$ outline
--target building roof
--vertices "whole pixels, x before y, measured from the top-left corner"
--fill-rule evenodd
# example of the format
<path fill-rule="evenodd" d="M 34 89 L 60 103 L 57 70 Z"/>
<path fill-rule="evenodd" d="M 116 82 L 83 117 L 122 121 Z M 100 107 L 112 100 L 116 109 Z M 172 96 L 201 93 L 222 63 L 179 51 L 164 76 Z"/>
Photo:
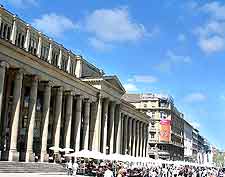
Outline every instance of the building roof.
<path fill-rule="evenodd" d="M 124 94 L 122 98 L 126 101 L 132 103 L 136 102 L 140 102 L 141 100 L 141 94 Z"/>

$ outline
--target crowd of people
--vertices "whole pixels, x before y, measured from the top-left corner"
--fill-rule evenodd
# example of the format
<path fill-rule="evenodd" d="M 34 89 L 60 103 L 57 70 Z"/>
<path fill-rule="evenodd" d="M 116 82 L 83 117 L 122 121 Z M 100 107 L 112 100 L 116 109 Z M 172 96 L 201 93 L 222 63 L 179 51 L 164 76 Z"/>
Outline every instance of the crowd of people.
<path fill-rule="evenodd" d="M 80 159 L 77 161 L 71 160 L 67 163 L 68 175 L 76 175 L 76 174 L 89 176 L 104 177 L 225 177 L 225 170 L 213 167 L 206 167 L 202 166 L 200 167 L 187 165 L 163 164 L 155 164 L 155 165 L 144 163 L 129 163 L 117 162 L 103 161 L 91 160 L 85 161 L 84 159 Z"/>

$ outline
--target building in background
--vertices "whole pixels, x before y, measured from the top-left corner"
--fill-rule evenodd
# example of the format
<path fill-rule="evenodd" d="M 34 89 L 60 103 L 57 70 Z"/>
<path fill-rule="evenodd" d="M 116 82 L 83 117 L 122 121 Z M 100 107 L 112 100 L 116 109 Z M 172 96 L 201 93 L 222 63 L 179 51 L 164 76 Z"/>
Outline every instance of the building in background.
<path fill-rule="evenodd" d="M 190 161 L 190 163 L 193 159 L 193 152 L 192 148 L 193 140 L 192 133 L 193 135 L 193 127 L 188 121 L 184 120 L 184 160 L 186 161 Z"/>
<path fill-rule="evenodd" d="M 192 151 L 193 161 L 196 162 L 197 162 L 198 147 L 198 136 L 199 132 L 195 127 L 192 132 L 192 140 L 193 138 L 192 145 Z"/>
<path fill-rule="evenodd" d="M 153 94 L 125 94 L 123 97 L 124 99 L 132 104 L 139 110 L 145 113 L 150 116 L 149 129 L 149 139 L 148 143 L 149 143 L 148 153 L 151 158 L 158 158 L 174 160 L 183 160 L 184 154 L 183 133 L 184 131 L 183 114 L 178 111 L 174 104 L 172 97 L 168 96 Z"/>

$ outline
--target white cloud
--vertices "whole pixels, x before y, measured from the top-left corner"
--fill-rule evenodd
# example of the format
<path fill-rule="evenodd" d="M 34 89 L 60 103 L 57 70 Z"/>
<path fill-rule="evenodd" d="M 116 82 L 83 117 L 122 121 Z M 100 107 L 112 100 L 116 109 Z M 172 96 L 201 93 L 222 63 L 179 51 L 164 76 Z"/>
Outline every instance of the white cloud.
<path fill-rule="evenodd" d="M 131 83 L 126 83 L 128 84 L 124 84 L 124 89 L 125 87 L 126 92 L 134 92 L 138 91 L 138 89 L 136 85 Z"/>
<path fill-rule="evenodd" d="M 205 4 L 201 9 L 205 12 L 209 14 L 212 18 L 215 18 L 219 20 L 224 20 L 225 18 L 225 5 L 223 5 L 220 3 L 216 1 L 212 2 L 210 2 Z"/>
<path fill-rule="evenodd" d="M 186 36 L 185 35 L 181 33 L 181 34 L 178 35 L 177 39 L 179 42 L 183 42 L 186 41 Z"/>
<path fill-rule="evenodd" d="M 34 6 L 38 5 L 38 1 L 40 0 L 7 0 L 6 2 L 11 4 L 16 7 L 20 8 L 24 8 L 30 6 Z"/>
<path fill-rule="evenodd" d="M 111 48 L 111 46 L 103 41 L 100 40 L 95 38 L 89 38 L 90 45 L 94 48 L 98 50 L 102 51 L 109 50 L 107 49 Z"/>
<path fill-rule="evenodd" d="M 157 69 L 161 71 L 162 72 L 164 72 L 171 73 L 173 69 L 176 65 L 185 64 L 190 64 L 192 60 L 190 56 L 178 55 L 173 52 L 174 51 L 168 50 L 166 55 L 166 59 L 163 61 L 158 65 L 157 64 Z"/>
<path fill-rule="evenodd" d="M 115 8 L 113 9 L 98 9 L 94 11 L 86 17 L 84 24 L 84 29 L 85 27 L 86 31 L 90 33 L 92 39 L 95 39 L 95 45 L 98 40 L 98 42 L 97 46 L 101 40 L 101 49 L 103 46 L 103 44 L 107 44 L 117 42 L 128 42 L 133 41 L 131 42 L 137 41 L 141 39 L 145 36 L 152 36 L 158 33 L 160 29 L 156 28 L 152 29 L 152 33 L 148 33 L 143 24 L 137 23 L 134 20 L 130 15 L 127 8 Z"/>
<path fill-rule="evenodd" d="M 149 83 L 153 83 L 158 82 L 158 78 L 154 76 L 150 75 L 134 75 L 136 76 L 132 76 L 134 77 L 128 80 L 131 82 L 136 82 Z"/>
<path fill-rule="evenodd" d="M 225 48 L 225 39 L 223 37 L 217 36 L 212 36 L 214 37 L 207 38 L 203 38 L 199 39 L 199 45 L 202 50 L 206 53 L 208 54 L 216 52 L 223 51 Z"/>
<path fill-rule="evenodd" d="M 54 13 L 49 13 L 51 14 L 45 14 L 39 19 L 34 19 L 33 23 L 31 24 L 41 31 L 48 34 L 49 35 L 57 37 L 61 37 L 64 33 L 65 32 L 70 30 L 74 30 L 77 26 L 73 23 L 73 21 L 68 18 L 64 16 L 58 15 Z"/>
<path fill-rule="evenodd" d="M 188 95 L 184 98 L 184 101 L 190 103 L 197 102 L 201 102 L 206 100 L 207 98 L 207 96 L 205 94 L 198 92 L 194 93 L 192 93 Z"/>
<path fill-rule="evenodd" d="M 222 4 L 218 2 L 214 1 L 214 2 L 207 3 L 200 8 L 200 11 L 205 13 L 207 18 L 207 22 L 201 25 L 195 29 L 195 33 L 197 37 L 198 43 L 199 46 L 202 51 L 207 54 L 210 54 L 223 51 L 225 50 L 225 5 Z"/>

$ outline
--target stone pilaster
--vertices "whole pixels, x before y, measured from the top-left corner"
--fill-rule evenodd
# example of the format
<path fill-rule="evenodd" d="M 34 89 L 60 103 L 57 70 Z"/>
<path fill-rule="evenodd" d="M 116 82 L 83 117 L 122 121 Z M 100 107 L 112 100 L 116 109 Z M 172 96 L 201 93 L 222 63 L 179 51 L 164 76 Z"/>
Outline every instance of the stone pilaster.
<path fill-rule="evenodd" d="M 18 70 L 16 74 L 14 82 L 13 95 L 12 112 L 11 118 L 12 120 L 11 130 L 10 147 L 8 159 L 10 161 L 18 161 L 19 159 L 19 155 L 17 151 L 17 144 L 18 126 L 20 114 L 21 95 L 23 76 L 23 72 L 20 70 Z"/>
<path fill-rule="evenodd" d="M 111 155 L 114 151 L 114 129 L 115 113 L 115 106 L 116 106 L 115 102 L 111 102 L 110 104 L 109 115 L 109 131 L 108 129 L 109 133 L 108 131 L 109 137 L 108 135 L 109 139 L 109 152 Z"/>
<path fill-rule="evenodd" d="M 80 149 L 80 140 L 81 124 L 81 120 L 82 104 L 82 98 L 81 96 L 77 96 L 76 99 L 76 108 L 75 123 L 74 132 L 75 130 L 74 134 L 75 142 L 75 151 L 79 151 Z"/>
<path fill-rule="evenodd" d="M 53 134 L 54 136 L 54 145 L 56 148 L 55 152 L 53 153 L 57 154 L 59 153 L 58 148 L 59 148 L 60 138 L 61 121 L 62 107 L 62 101 L 63 89 L 64 88 L 61 87 L 57 88 L 56 98 L 55 113 L 54 128 L 55 126 Z"/>
<path fill-rule="evenodd" d="M 32 79 L 31 87 L 30 92 L 29 106 L 28 119 L 29 120 L 28 124 L 27 141 L 26 159 L 26 162 L 33 161 L 34 161 L 33 154 L 33 134 L 35 121 L 36 107 L 37 97 L 38 81 L 37 76 L 33 76 Z"/>
<path fill-rule="evenodd" d="M 68 92 L 66 96 L 66 115 L 65 130 L 64 138 L 65 142 L 64 145 L 65 143 L 65 148 L 70 148 L 71 132 L 72 116 L 73 100 L 73 96 L 71 92 Z"/>
<path fill-rule="evenodd" d="M 83 134 L 83 140 L 84 144 L 83 145 L 83 149 L 87 149 L 86 150 L 88 149 L 89 137 L 89 128 L 90 112 L 90 102 L 89 100 L 85 100 L 84 107 L 85 107 L 84 110 L 84 119 Z"/>
<path fill-rule="evenodd" d="M 132 141 L 133 145 L 132 143 L 132 155 L 135 156 L 136 156 L 136 121 L 134 118 L 133 122 L 132 131 L 133 129 L 132 136 L 133 140 Z"/>
<path fill-rule="evenodd" d="M 45 84 L 44 92 L 44 96 L 43 111 L 43 116 L 42 118 L 43 124 L 42 132 L 41 137 L 42 135 L 41 143 L 42 141 L 41 148 L 41 162 L 48 161 L 47 156 L 47 147 L 48 131 L 49 119 L 50 107 L 51 91 L 51 85 L 49 82 Z"/>
<path fill-rule="evenodd" d="M 5 82 L 5 78 L 6 70 L 9 66 L 5 61 L 1 61 L 0 64 L 0 121 L 1 119 L 2 106 L 3 96 Z"/>
<path fill-rule="evenodd" d="M 103 114 L 102 121 L 102 130 L 101 128 L 102 134 L 102 152 L 106 154 L 107 148 L 107 141 L 108 129 L 107 125 L 108 119 L 108 112 L 109 100 L 107 99 L 105 99 L 103 103 L 103 112 L 102 116 Z"/>

